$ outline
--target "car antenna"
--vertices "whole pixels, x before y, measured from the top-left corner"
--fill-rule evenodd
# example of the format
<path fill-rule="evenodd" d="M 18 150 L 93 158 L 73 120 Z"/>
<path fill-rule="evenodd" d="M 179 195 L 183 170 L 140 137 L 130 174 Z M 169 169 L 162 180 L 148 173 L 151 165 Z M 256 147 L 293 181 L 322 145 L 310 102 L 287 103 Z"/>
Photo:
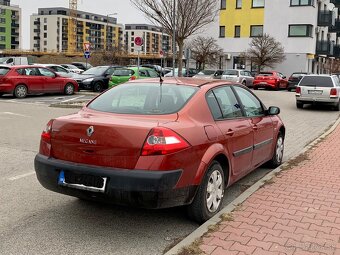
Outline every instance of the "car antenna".
<path fill-rule="evenodd" d="M 160 84 L 160 102 L 161 104 L 162 96 L 162 85 L 164 80 L 162 78 L 162 74 L 163 73 L 159 72 Z"/>

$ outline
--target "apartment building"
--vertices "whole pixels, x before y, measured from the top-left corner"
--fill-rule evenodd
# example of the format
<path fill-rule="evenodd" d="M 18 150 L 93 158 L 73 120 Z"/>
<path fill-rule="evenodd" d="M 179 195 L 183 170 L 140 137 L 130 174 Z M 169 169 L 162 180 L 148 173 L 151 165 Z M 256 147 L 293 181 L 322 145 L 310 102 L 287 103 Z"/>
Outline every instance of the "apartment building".
<path fill-rule="evenodd" d="M 224 49 L 225 54 L 220 63 L 221 68 L 245 68 L 255 70 L 257 69 L 251 62 L 247 62 L 239 56 L 249 47 L 249 44 L 253 37 L 261 36 L 265 33 L 273 37 L 282 44 L 285 50 L 286 60 L 282 63 L 275 66 L 274 69 L 279 70 L 287 76 L 296 71 L 300 71 L 318 73 L 329 73 L 333 59 L 340 57 L 340 50 L 338 36 L 340 36 L 340 20 L 337 19 L 338 15 L 338 11 L 337 7 L 340 7 L 340 0 L 221 0 L 218 20 L 213 25 L 210 30 L 218 40 L 219 45 Z"/>
<path fill-rule="evenodd" d="M 164 57 L 165 56 L 170 53 L 172 48 L 172 41 L 170 36 L 162 32 L 161 28 L 156 26 L 145 24 L 125 24 L 125 44 L 127 51 L 131 54 L 138 54 L 138 50 L 140 50 L 141 54 L 151 54 L 156 56 L 160 56 L 162 51 Z M 139 47 L 135 45 L 134 41 L 137 36 L 143 38 L 144 43 L 142 47 Z"/>
<path fill-rule="evenodd" d="M 38 8 L 38 14 L 34 14 L 30 16 L 31 29 L 30 48 L 35 51 L 62 52 L 68 52 L 70 43 L 68 34 L 70 10 L 67 8 L 58 7 L 58 8 Z M 102 15 L 81 11 L 77 11 L 76 31 L 73 32 L 76 33 L 76 51 L 83 52 L 83 45 L 86 41 L 91 43 L 91 50 L 102 50 L 106 49 L 110 50 L 114 47 L 119 47 L 124 46 L 123 41 L 124 37 L 123 32 L 124 27 L 120 24 L 117 24 L 117 19 L 108 15 Z"/>
<path fill-rule="evenodd" d="M 21 9 L 16 5 L 11 5 L 10 0 L 0 0 L 0 50 L 7 49 L 21 49 Z"/>

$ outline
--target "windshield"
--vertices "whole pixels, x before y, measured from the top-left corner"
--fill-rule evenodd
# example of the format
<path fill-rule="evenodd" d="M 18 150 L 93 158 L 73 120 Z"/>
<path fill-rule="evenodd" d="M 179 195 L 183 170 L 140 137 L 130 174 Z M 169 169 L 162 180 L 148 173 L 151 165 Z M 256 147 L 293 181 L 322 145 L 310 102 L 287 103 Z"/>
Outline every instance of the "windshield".
<path fill-rule="evenodd" d="M 165 84 L 161 85 L 157 83 L 130 83 L 118 86 L 111 89 L 101 95 L 88 105 L 88 108 L 99 111 L 123 114 L 157 115 L 175 113 L 179 111 L 200 88 L 189 86 L 181 85 Z"/>
<path fill-rule="evenodd" d="M 213 70 L 203 70 L 199 72 L 198 75 L 212 75 L 216 72 Z"/>
<path fill-rule="evenodd" d="M 0 75 L 2 75 L 2 76 L 7 74 L 10 70 L 9 68 L 5 67 L 0 67 Z"/>
<path fill-rule="evenodd" d="M 333 82 L 331 77 L 323 76 L 304 76 L 301 81 L 300 80 L 299 86 L 319 87 L 333 87 Z"/>
<path fill-rule="evenodd" d="M 88 70 L 82 73 L 82 74 L 89 75 L 101 75 L 109 68 L 105 66 L 101 66 L 99 67 L 95 67 L 91 68 Z"/>
<path fill-rule="evenodd" d="M 223 75 L 236 75 L 237 76 L 238 75 L 238 71 L 236 70 L 228 70 L 224 71 Z"/>

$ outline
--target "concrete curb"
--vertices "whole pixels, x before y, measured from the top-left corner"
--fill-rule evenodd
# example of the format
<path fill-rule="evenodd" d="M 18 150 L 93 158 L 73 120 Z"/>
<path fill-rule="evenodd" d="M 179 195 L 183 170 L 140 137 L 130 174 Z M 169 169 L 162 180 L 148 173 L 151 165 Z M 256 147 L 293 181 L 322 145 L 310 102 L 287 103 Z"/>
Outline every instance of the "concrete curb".
<path fill-rule="evenodd" d="M 78 92 L 75 92 L 75 94 L 80 95 L 95 96 L 97 96 L 101 93 L 97 92 L 99 93 L 93 92 L 82 91 Z"/>
<path fill-rule="evenodd" d="M 167 252 L 166 251 L 165 255 L 176 255 L 184 248 L 190 245 L 205 234 L 209 230 L 209 226 L 215 225 L 221 221 L 221 216 L 225 214 L 230 213 L 239 205 L 241 204 L 254 193 L 263 185 L 269 180 L 273 178 L 277 173 L 281 172 L 283 168 L 289 164 L 289 161 L 304 153 L 310 149 L 319 142 L 319 141 L 327 136 L 334 131 L 336 127 L 340 124 L 340 117 L 334 122 L 331 128 L 330 128 L 324 133 L 309 144 L 296 155 L 279 167 L 275 169 L 269 173 L 249 188 L 238 197 L 225 207 L 217 214 L 202 225 Z"/>

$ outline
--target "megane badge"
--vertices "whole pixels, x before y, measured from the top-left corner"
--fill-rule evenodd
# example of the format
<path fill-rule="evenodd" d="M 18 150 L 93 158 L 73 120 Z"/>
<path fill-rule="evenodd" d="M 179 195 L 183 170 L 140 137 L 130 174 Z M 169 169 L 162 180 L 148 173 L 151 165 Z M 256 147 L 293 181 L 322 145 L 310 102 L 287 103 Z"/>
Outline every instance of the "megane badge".
<path fill-rule="evenodd" d="M 87 129 L 87 133 L 88 137 L 91 137 L 94 132 L 94 128 L 95 127 L 91 126 Z"/>

